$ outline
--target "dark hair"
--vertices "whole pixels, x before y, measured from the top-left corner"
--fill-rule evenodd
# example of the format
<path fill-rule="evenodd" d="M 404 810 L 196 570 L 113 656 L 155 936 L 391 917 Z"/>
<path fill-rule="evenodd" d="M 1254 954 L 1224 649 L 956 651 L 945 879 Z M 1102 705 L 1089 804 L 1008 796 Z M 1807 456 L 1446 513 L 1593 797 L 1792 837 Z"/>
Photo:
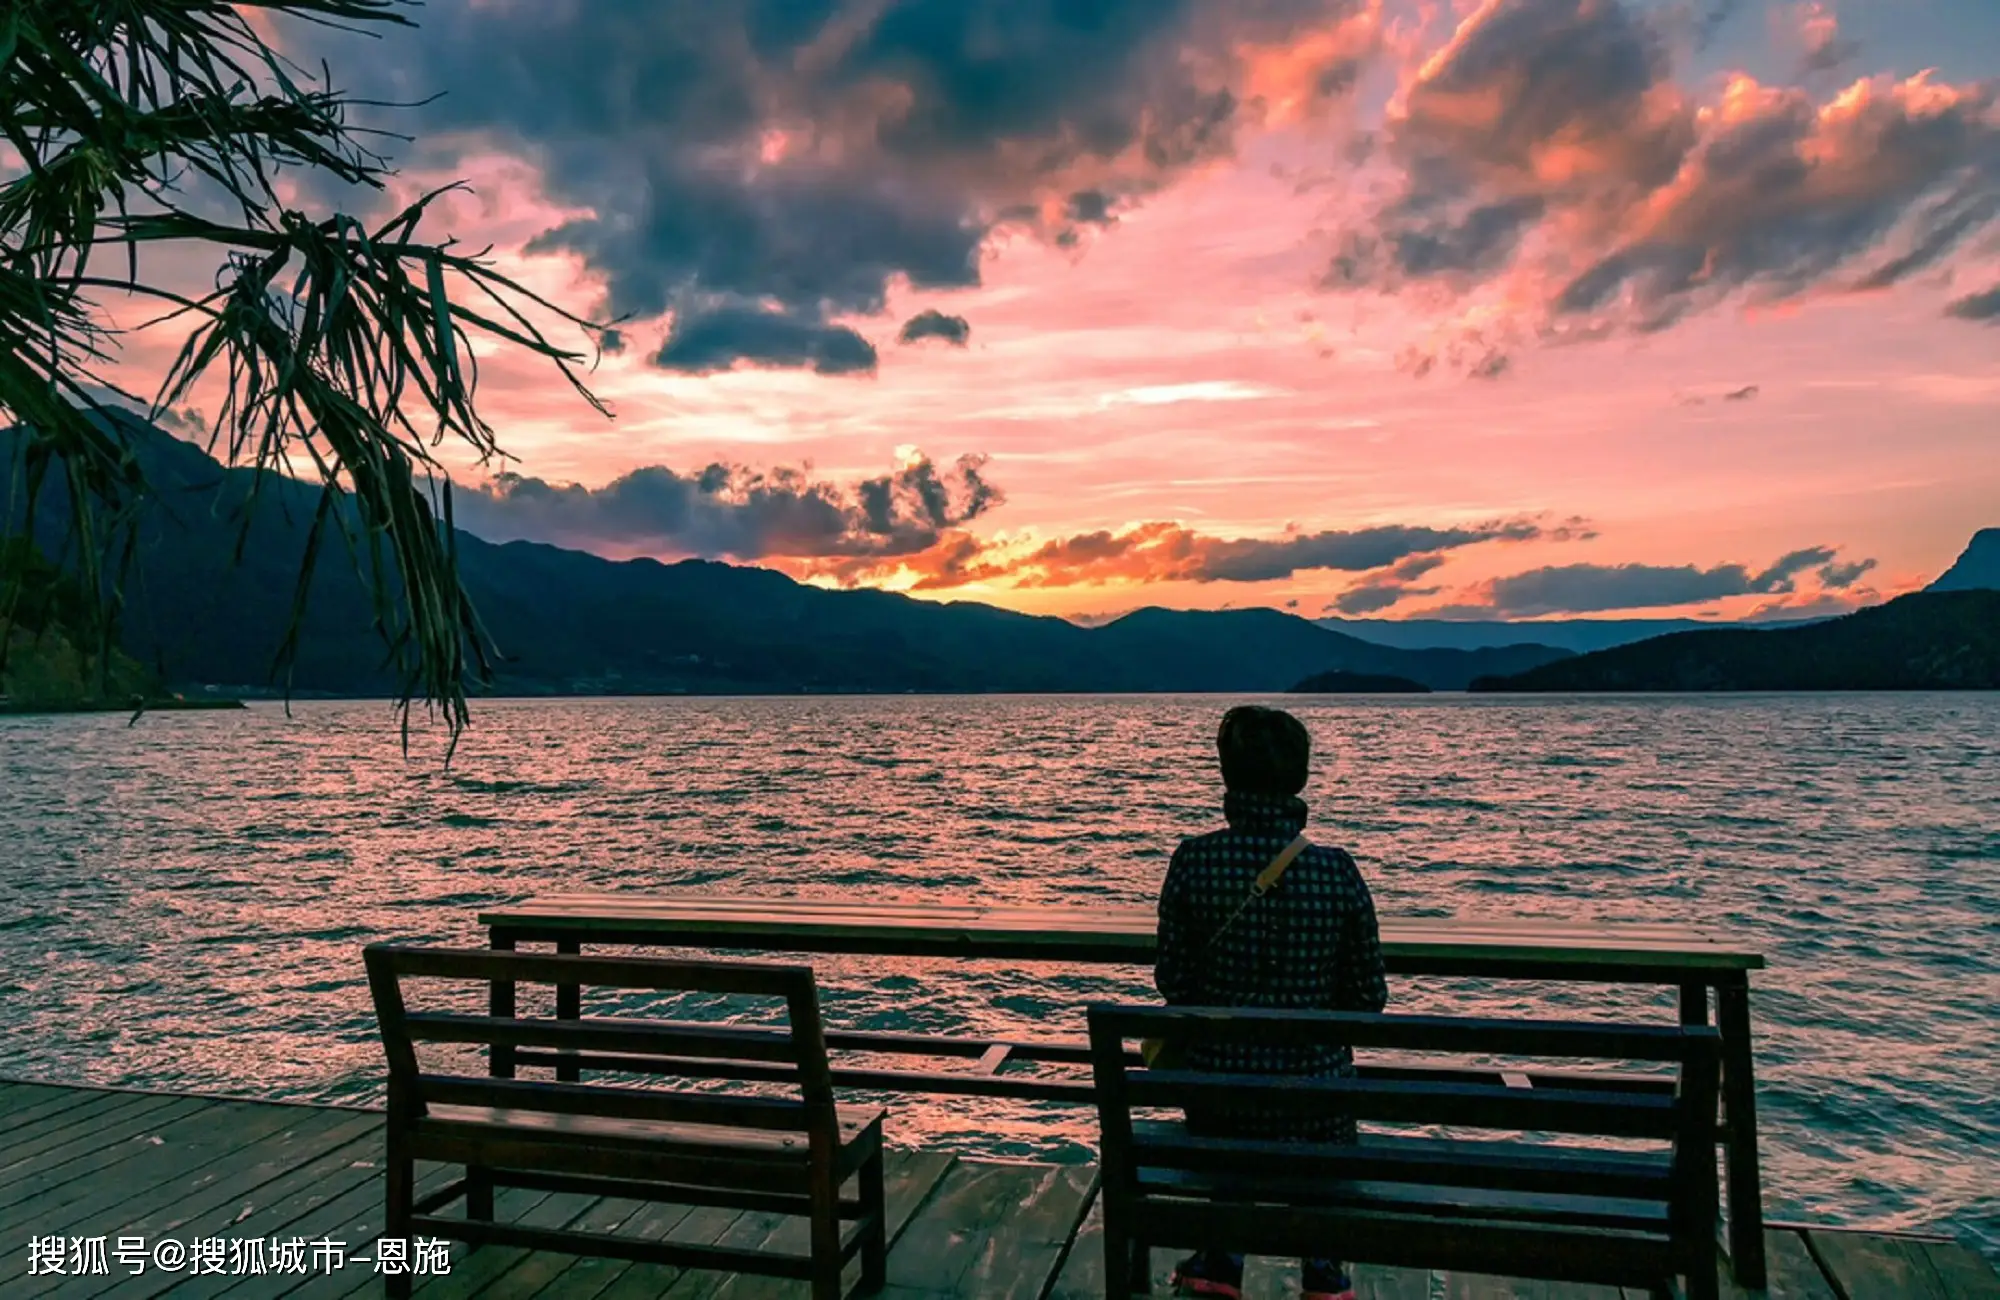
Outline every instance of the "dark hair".
<path fill-rule="evenodd" d="M 1297 795 L 1304 787 L 1308 776 L 1311 746 L 1307 730 L 1295 717 L 1283 711 L 1260 706 L 1238 706 L 1227 711 L 1222 719 L 1217 742 L 1225 788 L 1246 793 L 1287 796 Z"/>

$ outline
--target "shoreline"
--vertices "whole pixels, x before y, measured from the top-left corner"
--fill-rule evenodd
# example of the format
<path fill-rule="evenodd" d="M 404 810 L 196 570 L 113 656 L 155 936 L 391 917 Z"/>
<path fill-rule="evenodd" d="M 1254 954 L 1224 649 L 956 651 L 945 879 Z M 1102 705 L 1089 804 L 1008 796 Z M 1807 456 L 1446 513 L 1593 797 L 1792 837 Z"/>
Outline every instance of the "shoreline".
<path fill-rule="evenodd" d="M 1025 699 L 1151 699 L 1156 698 L 1312 700 L 1373 699 L 1415 704 L 1433 698 L 1512 702 L 1531 700 L 1681 700 L 1887 696 L 1904 697 L 1924 696 L 1973 697 L 2000 694 L 2000 688 L 1911 688 L 1687 690 L 1591 690 L 1478 692 L 1466 690 L 1294 692 L 1285 687 L 1199 690 L 1116 690 L 1094 689 L 1036 690 L 812 690 L 798 689 L 567 691 L 468 695 L 468 704 L 638 700 Z M 289 696 L 246 691 L 223 698 L 146 704 L 145 711 L 237 709 L 262 704 L 379 703 L 394 706 L 402 702 L 395 694 L 304 692 Z M 0 713 L 118 712 L 135 707 L 130 704 L 13 708 L 0 703 Z"/>
<path fill-rule="evenodd" d="M 245 700 L 234 697 L 210 699 L 178 699 L 174 698 L 131 700 L 122 702 L 94 701 L 56 702 L 18 705 L 0 700 L 0 716 L 27 716 L 114 713 L 131 713 L 135 715 L 154 712 L 242 710 L 248 706 Z"/>

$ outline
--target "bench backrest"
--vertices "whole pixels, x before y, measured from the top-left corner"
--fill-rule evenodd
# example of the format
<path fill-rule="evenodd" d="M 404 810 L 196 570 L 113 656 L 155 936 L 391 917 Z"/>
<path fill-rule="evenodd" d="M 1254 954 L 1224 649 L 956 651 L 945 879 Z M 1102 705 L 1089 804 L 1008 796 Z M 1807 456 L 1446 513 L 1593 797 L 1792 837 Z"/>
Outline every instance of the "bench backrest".
<path fill-rule="evenodd" d="M 1688 1194 L 1676 1217 L 1713 1205 L 1719 1037 L 1712 1028 L 1236 1009 L 1093 1006 L 1088 1011 L 1107 1189 L 1133 1188 L 1140 1170 L 1250 1176 L 1275 1183 L 1340 1178 L 1524 1192 L 1666 1199 L 1657 1161 L 1639 1162 L 1607 1149 L 1600 1160 L 1542 1165 L 1512 1149 L 1461 1142 L 1349 1146 L 1311 1141 L 1195 1137 L 1174 1126 L 1134 1125 L 1132 1110 L 1223 1105 L 1260 1112 L 1343 1112 L 1361 1122 L 1644 1140 L 1673 1149 L 1671 1182 Z M 1673 1092 L 1569 1086 L 1550 1088 L 1462 1080 L 1326 1078 L 1143 1067 L 1128 1050 L 1129 1042 L 1159 1038 L 1180 1044 L 1348 1045 L 1353 1048 L 1543 1058 L 1671 1063 L 1679 1067 Z"/>
<path fill-rule="evenodd" d="M 390 1119 L 421 1117 L 431 1105 L 472 1106 L 831 1134 L 836 1114 L 813 970 L 776 964 L 556 955 L 373 944 L 363 952 L 388 1061 Z M 785 1030 L 633 1017 L 529 1017 L 512 1014 L 515 984 L 660 992 L 691 992 L 782 999 L 790 1022 Z M 559 1083 L 425 1071 L 416 1050 L 420 1044 L 483 1045 L 510 1075 L 518 1068 L 548 1068 L 630 1075 L 712 1077 L 728 1062 L 746 1062 L 761 1077 L 797 1083 L 796 1098 L 582 1082 Z M 501 1014 L 411 1009 L 407 995 L 412 981 L 476 983 L 505 994 L 488 998 Z"/>

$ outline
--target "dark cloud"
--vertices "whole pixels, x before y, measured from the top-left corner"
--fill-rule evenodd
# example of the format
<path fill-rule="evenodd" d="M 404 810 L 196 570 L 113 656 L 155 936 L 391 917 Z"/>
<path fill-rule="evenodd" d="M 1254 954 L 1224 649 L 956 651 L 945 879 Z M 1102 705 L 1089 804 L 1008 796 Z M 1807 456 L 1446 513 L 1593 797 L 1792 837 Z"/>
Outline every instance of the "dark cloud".
<path fill-rule="evenodd" d="M 601 331 L 599 335 L 599 343 L 602 351 L 607 355 L 617 355 L 622 354 L 626 346 L 626 342 L 623 332 L 614 328 Z"/>
<path fill-rule="evenodd" d="M 1877 561 L 1871 558 L 1849 563 L 1830 563 L 1820 568 L 1818 574 L 1822 586 L 1831 590 L 1846 590 L 1853 587 L 1863 576 L 1877 567 Z"/>
<path fill-rule="evenodd" d="M 967 347 L 971 330 L 968 320 L 961 316 L 945 314 L 935 309 L 925 309 L 905 322 L 899 334 L 899 341 L 904 344 L 911 344 L 927 338 L 941 339 L 957 347 Z"/>
<path fill-rule="evenodd" d="M 1361 584 L 1337 595 L 1328 608 L 1344 616 L 1362 616 L 1380 612 L 1393 606 L 1408 597 L 1435 594 L 1440 588 L 1415 589 L 1398 585 Z"/>
<path fill-rule="evenodd" d="M 418 137 L 414 166 L 446 169 L 494 148 L 536 163 L 550 198 L 585 213 L 543 234 L 532 247 L 578 253 L 607 283 L 609 313 L 643 319 L 667 314 L 771 311 L 785 327 L 707 331 L 703 365 L 724 363 L 723 346 L 770 365 L 820 365 L 820 351 L 798 346 L 807 328 L 882 310 L 892 281 L 923 289 L 975 286 L 987 236 L 1008 226 L 1063 244 L 1196 166 L 1231 152 L 1241 129 L 1265 113 L 1249 72 L 1263 51 L 1289 52 L 1313 95 L 1343 93 L 1367 44 L 1364 0 L 1087 0 L 595 0 L 588 4 L 493 4 L 481 0 L 429 0 L 417 34 L 380 42 L 328 36 L 319 49 L 356 94 L 391 102 L 443 97 L 381 123 Z M 1352 29 L 1354 41 L 1321 41 L 1295 53 L 1304 37 Z"/>
<path fill-rule="evenodd" d="M 1840 576 L 1852 568 L 1857 576 L 1874 565 L 1872 560 L 1853 565 L 1838 565 L 1832 548 L 1810 547 L 1789 553 L 1758 572 L 1738 563 L 1704 569 L 1694 566 L 1576 564 L 1541 568 L 1491 581 L 1485 589 L 1490 605 L 1503 615 L 1518 617 L 1681 606 L 1752 594 L 1788 594 L 1797 591 L 1797 577 L 1814 568 Z"/>
<path fill-rule="evenodd" d="M 1675 80 L 1667 10 L 1641 8 L 1629 0 L 1494 0 L 1462 23 L 1452 44 L 1424 67 L 1384 134 L 1382 154 L 1401 174 L 1388 196 L 1338 242 L 1322 283 L 1327 289 L 1467 295 L 1505 281 L 1513 331 L 1554 342 L 1660 331 L 1738 295 L 1773 303 L 1820 290 L 1885 287 L 1954 255 L 2000 219 L 2000 82 L 1948 86 L 1926 79 L 1864 81 L 1821 103 L 1801 89 L 1770 88 L 1737 77 L 1714 105 L 1701 104 Z M 1427 352 L 1411 370 L 1480 368 L 1487 350 L 1469 347 L 1456 356 Z M 1826 40 L 1824 15 L 1806 25 Z"/>
<path fill-rule="evenodd" d="M 1694 46 L 1699 51 L 1704 51 L 1710 46 L 1737 11 L 1741 8 L 1742 0 L 1696 0 L 1701 5 L 1695 12 L 1693 26 Z"/>
<path fill-rule="evenodd" d="M 1842 36 L 1836 16 L 1817 3 L 1802 5 L 1800 34 L 1804 48 L 1802 70 L 1808 74 L 1834 71 L 1857 57 L 1861 51 L 1858 44 Z"/>
<path fill-rule="evenodd" d="M 1437 346 L 1410 345 L 1402 349 L 1397 356 L 1398 369 L 1421 379 L 1441 365 L 1476 379 L 1494 380 L 1502 377 L 1512 368 L 1512 358 L 1503 346 L 1489 338 L 1485 330 L 1465 329 Z"/>
<path fill-rule="evenodd" d="M 777 311 L 741 306 L 728 306 L 700 311 L 687 310 L 677 314 L 666 341 L 654 360 L 660 368 L 700 375 L 728 370 L 741 358 L 769 366 L 809 367 L 823 375 L 874 373 L 878 358 L 874 345 L 851 329 Z"/>
<path fill-rule="evenodd" d="M 947 472 L 922 459 L 893 474 L 844 485 L 810 479 L 802 469 L 761 470 L 717 462 L 688 475 L 660 465 L 638 469 L 598 489 L 554 483 L 506 473 L 487 485 L 458 489 L 453 498 L 458 525 L 491 541 L 536 540 L 581 547 L 749 560 L 900 555 L 924 551 L 952 529 L 985 514 L 1005 498 L 983 475 L 984 457 L 966 456 Z"/>
<path fill-rule="evenodd" d="M 1329 608 L 1346 615 L 1361 615 L 1379 612 L 1409 598 L 1437 595 L 1442 589 L 1436 586 L 1418 587 L 1412 584 L 1445 563 L 1445 557 L 1435 554 L 1413 555 L 1397 564 L 1367 575 L 1357 583 L 1335 597 Z"/>
<path fill-rule="evenodd" d="M 1352 531 L 1331 530 L 1276 539 L 1207 540 L 1188 576 L 1196 581 L 1258 582 L 1290 577 L 1301 571 L 1322 570 L 1361 571 L 1393 563 L 1413 554 L 1461 547 L 1494 540 L 1525 541 L 1541 536 L 1541 527 L 1529 521 L 1507 521 L 1467 528 L 1439 529 L 1424 527 L 1385 526 Z"/>
<path fill-rule="evenodd" d="M 1715 395 L 1716 400 L 1732 403 L 1740 403 L 1754 400 L 1760 396 L 1762 388 L 1758 385 L 1753 384 L 1723 391 Z M 1710 400 L 1708 396 L 1700 394 L 1684 394 L 1676 400 L 1680 406 L 1703 406 Z"/>
<path fill-rule="evenodd" d="M 903 572 L 915 574 L 917 590 L 942 590 L 977 583 L 997 583 L 1018 588 L 1054 588 L 1111 583 L 1212 582 L 1253 583 L 1278 580 L 1313 571 L 1363 572 L 1416 564 L 1381 576 L 1383 581 L 1407 580 L 1442 562 L 1433 553 L 1489 542 L 1527 541 L 1546 535 L 1535 520 L 1514 519 L 1456 528 L 1388 525 L 1357 530 L 1296 533 L 1273 539 L 1226 539 L 1205 535 L 1174 523 L 1154 522 L 1119 531 L 1103 530 L 1053 540 L 1024 550 L 953 531 L 920 555 L 899 555 L 893 560 L 835 561 L 817 570 L 850 585 Z"/>
<path fill-rule="evenodd" d="M 1957 299 L 1949 305 L 1948 311 L 1954 317 L 1969 321 L 2000 322 L 2000 284 L 1991 289 Z"/>
<path fill-rule="evenodd" d="M 1101 190 L 1081 190 L 1069 197 L 1065 207 L 1065 216 L 1071 221 L 1081 225 L 1108 225 L 1114 220 L 1112 213 L 1115 201 L 1112 196 Z"/>
<path fill-rule="evenodd" d="M 1547 539 L 1560 542 L 1595 540 L 1600 534 L 1590 520 L 1580 515 L 1573 515 L 1564 520 L 1558 525 L 1545 531 L 1544 535 Z"/>
<path fill-rule="evenodd" d="M 211 429 L 210 423 L 200 410 L 192 406 L 176 409 L 171 408 L 161 411 L 153 421 L 161 428 L 185 438 L 207 435 Z"/>
<path fill-rule="evenodd" d="M 1741 621 L 1748 623 L 1757 623 L 1832 618 L 1849 614 L 1866 605 L 1880 603 L 1882 594 L 1870 588 L 1858 588 L 1838 594 L 1824 592 L 1805 599 L 1783 599 L 1762 603 Z"/>

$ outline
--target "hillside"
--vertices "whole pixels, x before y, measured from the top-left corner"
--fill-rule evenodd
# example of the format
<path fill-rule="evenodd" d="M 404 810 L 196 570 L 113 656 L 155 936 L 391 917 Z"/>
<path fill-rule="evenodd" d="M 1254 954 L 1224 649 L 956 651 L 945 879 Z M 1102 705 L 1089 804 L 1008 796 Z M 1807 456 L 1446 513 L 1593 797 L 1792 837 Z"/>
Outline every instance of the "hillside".
<path fill-rule="evenodd" d="M 133 699 L 159 695 L 159 682 L 130 657 L 114 649 L 108 669 L 82 653 L 87 640 L 76 630 L 85 624 L 81 591 L 37 550 L 19 541 L 0 545 L 0 708 L 6 711 L 64 709 L 110 704 L 125 708 Z"/>
<path fill-rule="evenodd" d="M 1527 645 L 1496 652 L 1389 650 L 1269 609 L 1217 612 L 1142 611 L 1094 629 L 975 604 L 937 604 L 875 591 L 831 591 L 799 584 L 774 571 L 702 561 L 624 563 L 533 542 L 495 545 L 461 532 L 457 539 L 464 583 L 502 655 L 492 690 L 504 695 L 625 693 L 1280 691 L 1307 674 L 1332 669 L 1405 675 L 1437 689 L 1462 689 L 1476 676 L 1518 672 L 1560 658 L 1564 652 Z M 252 474 L 219 466 L 199 449 L 133 418 L 127 424 L 158 491 L 142 518 L 138 568 L 121 623 L 126 650 L 174 684 L 264 686 L 290 613 L 294 576 L 320 490 L 285 479 L 267 479 L 240 566 L 231 562 Z M 366 592 L 337 540 L 328 543 L 310 597 L 291 685 L 300 692 L 365 695 L 393 690 Z M 42 536 L 53 540 L 63 520 L 63 501 L 52 492 L 43 499 Z M 0 501 L 12 458 L 0 444 Z"/>
<path fill-rule="evenodd" d="M 2000 590 L 2000 528 L 1985 528 L 1976 533 L 1965 550 L 1953 565 L 1926 589 L 1930 591 Z"/>
<path fill-rule="evenodd" d="M 1474 649 L 1533 643 L 1582 654 L 1678 632 L 1703 630 L 1723 626 L 1763 631 L 1804 625 L 1823 620 L 1774 620 L 1730 625 L 1688 618 L 1577 618 L 1518 621 L 1505 620 L 1363 619 L 1330 617 L 1313 620 L 1319 626 L 1377 644 L 1399 649 L 1440 647 Z"/>
<path fill-rule="evenodd" d="M 1553 663 L 1512 677 L 1480 679 L 1470 689 L 1495 692 L 1915 690 L 2000 688 L 2000 591 L 1918 592 L 1826 622 L 1775 631 L 1720 629 L 1675 634 Z"/>

